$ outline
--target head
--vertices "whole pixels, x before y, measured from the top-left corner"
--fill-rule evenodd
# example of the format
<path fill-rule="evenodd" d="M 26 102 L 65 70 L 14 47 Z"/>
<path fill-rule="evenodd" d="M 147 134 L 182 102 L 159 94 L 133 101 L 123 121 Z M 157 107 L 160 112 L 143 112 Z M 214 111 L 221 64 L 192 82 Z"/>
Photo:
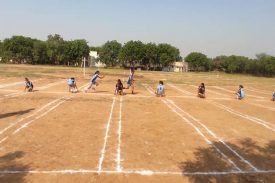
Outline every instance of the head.
<path fill-rule="evenodd" d="M 25 81 L 29 81 L 29 79 L 27 78 L 25 78 Z"/>
<path fill-rule="evenodd" d="M 201 86 L 205 87 L 205 84 L 203 83 L 201 83 Z"/>
<path fill-rule="evenodd" d="M 72 76 L 71 80 L 75 80 L 74 76 L 73 78 Z"/>
<path fill-rule="evenodd" d="M 243 85 L 239 85 L 239 88 L 244 88 Z"/>
<path fill-rule="evenodd" d="M 120 79 L 119 80 L 118 78 L 117 83 L 121 84 L 122 83 Z"/>
<path fill-rule="evenodd" d="M 95 73 L 96 74 L 100 74 L 100 71 L 97 70 Z"/>
<path fill-rule="evenodd" d="M 163 81 L 159 81 L 159 84 L 164 85 L 164 82 Z"/>

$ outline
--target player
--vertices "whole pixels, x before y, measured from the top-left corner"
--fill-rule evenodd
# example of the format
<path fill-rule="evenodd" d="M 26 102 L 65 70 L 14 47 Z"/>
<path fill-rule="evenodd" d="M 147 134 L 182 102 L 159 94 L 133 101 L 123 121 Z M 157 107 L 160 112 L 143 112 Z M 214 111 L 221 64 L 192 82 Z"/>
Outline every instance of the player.
<path fill-rule="evenodd" d="M 96 71 L 94 75 L 92 77 L 90 81 L 90 84 L 88 88 L 84 90 L 86 91 L 84 92 L 86 92 L 91 88 L 94 90 L 97 88 L 95 87 L 99 85 L 97 81 L 98 78 L 103 79 L 104 77 L 104 75 L 100 75 L 100 71 Z"/>
<path fill-rule="evenodd" d="M 32 82 L 27 78 L 25 78 L 25 87 L 24 91 L 28 90 L 26 91 L 31 92 L 33 91 L 33 87 L 34 87 Z"/>
<path fill-rule="evenodd" d="M 134 94 L 134 75 L 135 69 L 132 67 L 131 67 L 129 76 L 127 82 L 127 87 L 123 89 L 127 89 L 131 88 L 131 93 Z"/>
<path fill-rule="evenodd" d="M 117 81 L 117 82 L 115 90 L 115 95 L 119 95 L 117 94 L 121 95 L 124 95 L 123 90 L 123 84 L 119 78 Z"/>
<path fill-rule="evenodd" d="M 165 90 L 163 81 L 159 81 L 159 86 L 158 84 L 157 89 L 155 93 L 157 97 L 164 97 L 165 95 Z"/>
<path fill-rule="evenodd" d="M 272 101 L 275 101 L 275 91 L 272 95 Z"/>
<path fill-rule="evenodd" d="M 242 99 L 245 97 L 245 93 L 243 85 L 239 85 L 239 88 L 237 92 L 236 93 L 237 99 L 241 100 Z"/>
<path fill-rule="evenodd" d="M 75 78 L 71 77 L 73 78 L 68 79 L 67 84 L 68 82 L 69 92 L 75 93 L 73 92 L 78 92 L 78 89 L 76 83 Z"/>
<path fill-rule="evenodd" d="M 203 98 L 205 98 L 205 87 L 204 83 L 201 83 L 198 88 L 198 97 Z"/>

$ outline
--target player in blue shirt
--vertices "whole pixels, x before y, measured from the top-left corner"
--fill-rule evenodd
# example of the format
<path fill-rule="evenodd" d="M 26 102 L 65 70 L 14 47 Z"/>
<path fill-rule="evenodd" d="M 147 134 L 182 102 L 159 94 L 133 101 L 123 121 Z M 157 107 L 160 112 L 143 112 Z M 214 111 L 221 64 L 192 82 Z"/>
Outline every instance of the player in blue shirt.
<path fill-rule="evenodd" d="M 241 100 L 242 99 L 245 97 L 245 93 L 243 85 L 239 85 L 239 89 L 236 93 L 237 97 L 237 99 Z"/>
<path fill-rule="evenodd" d="M 134 94 L 134 74 L 135 70 L 133 67 L 130 69 L 130 73 L 127 81 L 127 87 L 123 89 L 129 89 L 131 86 L 131 93 Z"/>
<path fill-rule="evenodd" d="M 275 91 L 272 96 L 272 101 L 275 101 Z"/>
<path fill-rule="evenodd" d="M 75 78 L 71 78 L 69 79 L 68 79 L 67 83 L 69 87 L 69 92 L 73 92 L 72 93 L 79 91 L 78 90 L 76 83 Z"/>
<path fill-rule="evenodd" d="M 159 81 L 159 86 L 158 84 L 157 89 L 155 93 L 157 97 L 161 97 L 165 96 L 165 89 L 163 81 Z"/>
<path fill-rule="evenodd" d="M 104 77 L 104 75 L 100 75 L 100 71 L 96 71 L 94 75 L 92 77 L 90 81 L 90 84 L 88 88 L 84 90 L 86 91 L 84 92 L 87 92 L 91 87 L 94 91 L 97 85 L 98 86 L 99 85 L 97 81 L 98 78 L 103 79 Z"/>
<path fill-rule="evenodd" d="M 34 87 L 32 82 L 27 78 L 25 78 L 25 87 L 24 91 L 28 90 L 26 91 L 31 92 L 33 91 L 33 87 Z"/>

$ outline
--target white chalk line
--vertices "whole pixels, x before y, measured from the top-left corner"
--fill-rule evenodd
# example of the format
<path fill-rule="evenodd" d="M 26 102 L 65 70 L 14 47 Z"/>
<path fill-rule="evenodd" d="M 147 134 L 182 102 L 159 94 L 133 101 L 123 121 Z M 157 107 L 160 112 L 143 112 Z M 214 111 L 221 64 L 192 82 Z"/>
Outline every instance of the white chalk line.
<path fill-rule="evenodd" d="M 55 105 L 40 115 L 36 117 L 28 122 L 22 125 L 21 126 L 21 127 L 15 130 L 12 134 L 15 134 L 22 130 L 24 128 L 28 127 L 28 125 L 44 116 L 56 108 L 60 105 L 64 103 L 66 100 L 62 100 L 64 101 L 59 102 Z M 67 101 L 69 99 L 68 97 Z"/>
<path fill-rule="evenodd" d="M 63 81 L 59 81 L 52 83 L 50 83 L 44 86 L 38 87 L 35 89 L 42 90 L 47 89 L 54 86 L 58 85 L 62 83 L 65 83 L 65 81 L 61 80 Z"/>
<path fill-rule="evenodd" d="M 117 165 L 116 170 L 120 172 L 121 170 L 122 172 L 121 161 L 121 140 L 122 124 L 122 103 L 123 99 L 124 98 L 120 97 L 120 103 L 119 114 L 118 129 L 117 133 L 118 135 L 118 139 L 117 154 L 116 159 Z"/>
<path fill-rule="evenodd" d="M 194 121 L 196 122 L 204 128 L 208 133 L 209 134 L 216 139 L 221 143 L 229 150 L 235 155 L 243 162 L 244 162 L 251 168 L 255 171 L 258 171 L 258 169 L 254 166 L 247 160 L 244 158 L 238 153 L 233 149 L 226 143 L 220 138 L 204 124 L 197 119 L 193 116 L 185 111 L 181 108 L 177 106 L 174 102 L 170 100 L 170 102 L 168 99 L 168 103 L 169 102 L 175 107 L 190 118 Z"/>
<path fill-rule="evenodd" d="M 210 103 L 228 112 L 237 116 L 239 116 L 243 118 L 253 122 L 259 124 L 264 127 L 275 132 L 275 125 L 271 123 L 261 119 L 257 118 L 253 116 L 247 115 L 237 111 L 233 110 L 233 109 L 218 103 L 211 101 L 213 102 L 207 101 Z"/>
<path fill-rule="evenodd" d="M 176 111 L 174 107 L 172 107 L 168 102 L 170 101 L 162 99 L 162 102 L 168 106 L 172 111 L 180 117 L 188 124 L 195 129 L 200 136 L 204 139 L 207 144 L 212 145 L 217 152 L 222 155 L 223 158 L 231 164 L 232 164 L 235 169 L 239 171 L 241 171 L 241 169 L 226 155 L 208 139 L 199 128 L 195 125 L 189 120 L 183 116 L 183 115 Z M 150 89 L 147 85 L 146 89 L 149 91 L 150 91 Z"/>
<path fill-rule="evenodd" d="M 21 82 L 17 82 L 6 84 L 0 85 L 0 89 L 3 88 L 9 87 L 12 86 L 20 85 L 26 83 L 23 81 L 19 81 Z M 41 80 L 43 79 L 38 79 L 33 81 L 34 82 Z"/>
<path fill-rule="evenodd" d="M 189 95 L 193 95 L 191 92 L 181 89 L 174 85 L 169 83 L 168 86 L 169 86 L 176 89 L 177 90 L 184 94 Z"/>
<path fill-rule="evenodd" d="M 226 89 L 221 87 L 215 86 L 211 86 L 214 88 L 218 89 L 232 93 L 237 93 L 235 91 Z M 246 96 L 251 97 L 257 98 L 260 99 L 265 99 L 266 97 L 257 96 L 248 94 L 246 94 Z"/>
<path fill-rule="evenodd" d="M 253 103 L 249 103 L 249 104 L 257 106 L 263 108 L 267 109 L 271 111 L 275 111 L 275 108 L 266 106 L 259 104 Z"/>
<path fill-rule="evenodd" d="M 250 87 L 246 89 L 253 92 L 261 93 L 262 94 L 271 95 L 272 93 L 272 91 L 270 92 L 257 89 Z"/>
<path fill-rule="evenodd" d="M 108 139 L 109 135 L 107 134 L 109 134 L 110 126 L 112 119 L 113 111 L 116 100 L 115 96 L 114 98 L 113 96 L 113 101 L 112 103 L 110 112 L 106 127 L 105 135 L 104 139 L 104 143 L 102 148 L 100 152 L 100 156 L 98 164 L 98 168 L 97 173 L 101 173 L 102 171 L 102 165 L 104 160 L 106 149 Z"/>
<path fill-rule="evenodd" d="M 9 126 L 5 128 L 0 131 L 0 134 L 2 134 L 6 131 L 22 121 L 31 117 L 32 117 L 47 107 L 52 104 L 63 98 L 64 97 L 57 99 L 56 99 L 46 104 L 32 114 L 28 116 L 22 118 L 15 122 L 10 124 Z"/>
<path fill-rule="evenodd" d="M 274 174 L 275 170 L 250 171 L 224 171 L 220 172 L 216 171 L 202 172 L 191 172 L 171 171 L 158 171 L 146 170 L 142 169 L 144 170 L 125 170 L 121 171 L 103 170 L 102 169 L 101 174 L 133 174 L 145 176 L 169 175 L 176 176 L 216 176 L 237 175 L 248 175 L 267 174 Z M 90 169 L 66 169 L 64 170 L 2 170 L 1 169 L 0 174 L 4 175 L 11 174 L 51 174 L 55 175 L 59 174 L 63 175 L 64 174 L 98 174 L 98 170 Z"/>

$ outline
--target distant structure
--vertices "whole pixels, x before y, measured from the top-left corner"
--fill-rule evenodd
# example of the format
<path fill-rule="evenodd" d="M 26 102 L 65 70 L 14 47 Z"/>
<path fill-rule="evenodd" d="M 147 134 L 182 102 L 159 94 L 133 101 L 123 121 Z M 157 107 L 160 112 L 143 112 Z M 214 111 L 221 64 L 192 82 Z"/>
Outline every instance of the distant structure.
<path fill-rule="evenodd" d="M 163 70 L 163 71 L 172 72 L 188 72 L 188 63 L 183 61 L 178 61 L 180 62 L 175 62 L 169 66 L 168 67 L 164 67 Z"/>
<path fill-rule="evenodd" d="M 89 66 L 92 67 L 104 67 L 107 65 L 105 64 L 101 62 L 100 63 L 98 52 L 96 51 L 90 51 L 89 56 Z"/>

